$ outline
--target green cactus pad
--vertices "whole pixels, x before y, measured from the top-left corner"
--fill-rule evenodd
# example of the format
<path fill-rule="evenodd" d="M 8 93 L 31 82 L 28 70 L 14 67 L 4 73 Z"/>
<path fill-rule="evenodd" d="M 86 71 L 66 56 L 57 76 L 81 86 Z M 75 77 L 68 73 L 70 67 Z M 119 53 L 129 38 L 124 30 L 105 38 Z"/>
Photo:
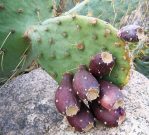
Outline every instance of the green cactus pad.
<path fill-rule="evenodd" d="M 134 51 L 133 53 L 134 57 L 134 61 L 133 59 L 135 69 L 139 72 L 146 76 L 148 79 L 149 77 L 149 47 L 148 42 L 146 43 L 139 43 L 137 47 Z"/>
<path fill-rule="evenodd" d="M 136 70 L 141 73 L 148 78 L 149 78 L 149 61 L 144 61 L 138 58 L 135 58 L 134 61 L 134 65 Z"/>
<path fill-rule="evenodd" d="M 116 27 L 119 27 L 119 24 L 122 17 L 129 14 L 135 9 L 139 2 L 139 0 L 86 0 L 77 5 L 72 9 L 64 14 L 75 14 L 84 15 L 93 16 L 103 20 L 107 21 Z"/>
<path fill-rule="evenodd" d="M 21 71 L 23 71 L 26 67 L 30 65 L 33 59 L 33 57 L 31 53 L 31 47 L 29 43 L 27 38 L 25 36 L 25 32 L 27 28 L 34 24 L 38 24 L 46 18 L 52 16 L 52 2 L 48 0 L 0 0 L 0 83 L 8 79 L 8 78 L 13 76 Z"/>
<path fill-rule="evenodd" d="M 107 51 L 111 52 L 116 59 L 116 64 L 112 71 L 110 75 L 105 78 L 120 86 L 124 86 L 127 83 L 129 74 L 130 66 L 130 59 L 128 55 L 128 51 L 125 46 L 125 44 L 122 40 L 117 37 L 117 30 L 107 23 L 101 20 L 95 18 L 82 16 L 73 16 L 69 15 L 67 16 L 63 16 L 47 20 L 41 24 L 33 27 L 33 31 L 28 33 L 33 46 L 33 51 L 38 53 L 38 60 L 41 66 L 52 76 L 53 76 L 56 81 L 60 82 L 62 74 L 70 71 L 75 72 L 80 64 L 84 64 L 88 65 L 91 58 L 95 54 L 106 50 Z M 49 32 L 44 30 L 49 29 Z M 31 29 L 27 30 L 31 31 Z"/>

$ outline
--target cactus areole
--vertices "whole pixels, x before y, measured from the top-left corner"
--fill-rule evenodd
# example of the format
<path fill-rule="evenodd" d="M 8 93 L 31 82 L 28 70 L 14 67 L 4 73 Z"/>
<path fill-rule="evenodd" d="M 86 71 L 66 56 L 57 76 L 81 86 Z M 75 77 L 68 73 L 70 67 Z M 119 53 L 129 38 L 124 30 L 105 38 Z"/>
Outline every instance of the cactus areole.
<path fill-rule="evenodd" d="M 33 52 L 36 52 L 39 64 L 57 81 L 60 82 L 63 73 L 71 71 L 75 73 L 77 68 L 81 64 L 88 66 L 90 61 L 91 57 L 98 53 L 102 53 L 104 51 L 110 52 L 115 59 L 116 57 L 116 63 L 110 75 L 106 76 L 105 79 L 111 81 L 117 85 L 122 87 L 127 83 L 129 75 L 130 65 L 129 50 L 127 50 L 125 42 L 118 37 L 117 36 L 117 30 L 107 23 L 96 18 L 83 16 L 66 15 L 68 16 L 63 16 L 49 19 L 45 21 L 39 25 L 36 25 L 29 29 L 26 33 L 32 44 Z"/>

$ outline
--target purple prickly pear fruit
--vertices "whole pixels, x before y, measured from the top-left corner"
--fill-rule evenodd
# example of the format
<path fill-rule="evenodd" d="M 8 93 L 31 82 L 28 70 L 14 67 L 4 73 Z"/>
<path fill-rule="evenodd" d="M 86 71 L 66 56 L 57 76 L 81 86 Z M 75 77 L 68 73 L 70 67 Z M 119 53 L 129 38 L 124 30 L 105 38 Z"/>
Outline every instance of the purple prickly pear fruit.
<path fill-rule="evenodd" d="M 79 97 L 81 100 L 85 100 L 90 101 L 96 99 L 98 96 L 99 98 L 99 86 L 98 82 L 92 74 L 87 71 L 85 66 L 83 65 L 81 65 L 75 75 L 73 81 L 73 87 L 75 92 Z"/>
<path fill-rule="evenodd" d="M 106 125 L 106 126 L 113 127 L 119 126 L 124 121 L 126 117 L 126 114 L 124 109 L 120 107 L 116 109 L 112 110 L 108 111 L 110 110 L 105 109 L 99 105 L 96 101 L 95 101 L 91 103 L 90 106 L 94 114 L 94 115 L 98 121 L 99 121 Z"/>
<path fill-rule="evenodd" d="M 112 70 L 114 66 L 115 62 L 114 58 L 113 58 L 112 54 L 111 54 L 108 52 L 101 52 L 103 53 L 99 53 L 92 57 L 92 58 L 89 65 L 89 71 L 96 77 L 102 78 L 104 76 L 109 74 Z"/>
<path fill-rule="evenodd" d="M 122 92 L 120 90 L 117 86 L 106 81 L 100 81 L 100 97 L 98 99 L 98 103 L 106 109 L 110 110 L 113 109 L 117 109 L 118 107 L 122 107 L 124 105 L 123 96 Z"/>
<path fill-rule="evenodd" d="M 118 31 L 118 37 L 119 37 L 124 40 L 130 42 L 138 42 L 139 41 L 138 36 L 138 34 L 137 34 L 139 30 L 143 29 L 139 26 L 137 25 L 128 25 L 123 27 Z"/>
<path fill-rule="evenodd" d="M 89 110 L 85 105 L 83 102 L 81 105 L 80 111 L 75 115 L 71 117 L 67 117 L 67 119 L 69 123 L 72 127 L 74 127 L 75 130 L 81 132 L 86 132 L 90 130 L 90 129 L 94 127 L 94 119 L 93 115 L 89 112 Z"/>
<path fill-rule="evenodd" d="M 77 114 L 79 110 L 80 106 L 79 100 L 74 92 L 72 87 L 72 83 L 73 75 L 69 73 L 65 73 L 63 76 L 63 78 L 60 85 L 59 86 L 56 92 L 55 97 L 55 103 L 58 110 L 61 114 L 68 116 L 72 116 Z"/>

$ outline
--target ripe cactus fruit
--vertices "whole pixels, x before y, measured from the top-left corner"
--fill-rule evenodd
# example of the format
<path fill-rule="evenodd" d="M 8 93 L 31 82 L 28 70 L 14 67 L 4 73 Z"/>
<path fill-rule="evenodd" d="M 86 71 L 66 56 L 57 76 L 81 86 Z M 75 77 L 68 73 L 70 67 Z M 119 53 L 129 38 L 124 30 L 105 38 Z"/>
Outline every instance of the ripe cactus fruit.
<path fill-rule="evenodd" d="M 141 27 L 137 25 L 128 25 L 126 26 L 121 28 L 118 33 L 118 36 L 124 40 L 130 42 L 138 42 L 139 41 L 137 33 L 140 29 L 141 31 Z"/>
<path fill-rule="evenodd" d="M 86 69 L 84 65 L 81 65 L 78 70 L 74 76 L 73 81 L 73 87 L 75 92 L 79 97 L 80 99 L 89 101 L 94 100 L 98 97 L 99 97 L 99 86 L 98 82 Z"/>
<path fill-rule="evenodd" d="M 75 115 L 71 117 L 67 117 L 67 119 L 70 125 L 75 128 L 76 131 L 82 132 L 86 132 L 90 130 L 90 129 L 94 127 L 94 119 L 93 115 L 89 112 L 89 110 L 85 105 L 83 102 L 81 105 L 80 111 Z"/>
<path fill-rule="evenodd" d="M 101 89 L 100 93 L 100 97 L 98 99 L 98 103 L 106 109 L 110 110 L 113 109 L 117 109 L 118 107 L 122 107 L 124 103 L 123 99 L 123 95 L 119 88 L 117 86 L 106 81 L 100 81 L 100 91 Z"/>
<path fill-rule="evenodd" d="M 127 83 L 129 74 L 130 66 L 129 50 L 125 47 L 126 43 L 124 41 L 117 37 L 117 30 L 110 25 L 103 21 L 96 18 L 76 15 L 77 16 L 71 15 L 66 16 L 62 16 L 50 19 L 40 24 L 42 25 L 33 26 L 34 31 L 29 31 L 28 36 L 33 46 L 32 48 L 34 52 L 38 53 L 38 62 L 47 72 L 53 76 L 56 81 L 60 82 L 62 74 L 68 71 L 76 72 L 78 65 L 82 64 L 88 66 L 91 57 L 98 53 L 105 51 L 105 50 L 111 53 L 116 59 L 116 63 L 110 75 L 111 76 L 105 76 L 106 80 L 112 81 L 114 83 L 119 86 L 123 86 Z M 49 32 L 44 30 L 49 29 Z M 39 41 L 40 38 L 40 43 Z"/>
<path fill-rule="evenodd" d="M 90 105 L 91 108 L 97 120 L 100 121 L 107 126 L 111 127 L 115 127 L 120 125 L 125 119 L 126 118 L 126 114 L 124 109 L 120 107 L 118 109 L 110 110 L 110 111 L 101 107 L 96 101 L 93 101 Z"/>
<path fill-rule="evenodd" d="M 33 25 L 34 24 L 38 24 L 46 18 L 52 16 L 52 5 L 51 1 L 47 0 L 18 0 L 0 0 L 0 83 L 5 81 L 9 78 L 11 78 L 25 69 L 29 66 L 34 58 L 33 54 L 30 52 L 32 52 L 32 48 L 30 42 L 26 36 L 25 32 L 27 28 Z"/>
<path fill-rule="evenodd" d="M 114 66 L 115 62 L 114 58 L 113 58 L 112 54 L 111 54 L 108 52 L 103 52 L 99 53 L 92 57 L 92 58 L 89 65 L 89 70 L 94 76 L 102 78 L 104 76 L 109 74 L 112 70 Z"/>
<path fill-rule="evenodd" d="M 72 87 L 72 83 L 73 75 L 69 73 L 65 73 L 63 76 L 63 78 L 60 85 L 59 86 L 56 92 L 55 97 L 55 103 L 57 108 L 59 112 L 63 114 L 68 116 L 72 116 L 77 114 L 80 108 L 80 104 L 78 99 L 75 94 Z"/>

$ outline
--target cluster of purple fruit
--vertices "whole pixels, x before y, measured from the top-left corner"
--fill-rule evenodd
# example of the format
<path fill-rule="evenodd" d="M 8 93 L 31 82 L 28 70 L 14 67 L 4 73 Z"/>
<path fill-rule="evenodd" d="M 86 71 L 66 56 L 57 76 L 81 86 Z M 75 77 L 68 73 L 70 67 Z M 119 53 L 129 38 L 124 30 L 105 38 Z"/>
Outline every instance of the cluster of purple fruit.
<path fill-rule="evenodd" d="M 84 65 L 80 65 L 77 71 L 74 76 L 70 73 L 65 73 L 62 80 L 60 85 L 57 90 L 55 96 L 55 103 L 58 110 L 61 114 L 65 115 L 70 125 L 75 128 L 76 131 L 85 132 L 89 130 L 93 127 L 94 127 L 96 121 L 94 120 L 97 120 L 110 127 L 115 127 L 122 123 L 125 119 L 126 114 L 124 109 L 122 107 L 124 102 L 123 101 L 123 96 L 119 88 L 110 82 L 106 81 L 102 79 L 104 76 L 109 75 L 113 68 L 115 63 L 115 60 L 112 55 L 108 52 L 103 52 L 97 54 L 93 56 L 90 62 L 88 70 L 87 71 L 87 67 Z"/>

